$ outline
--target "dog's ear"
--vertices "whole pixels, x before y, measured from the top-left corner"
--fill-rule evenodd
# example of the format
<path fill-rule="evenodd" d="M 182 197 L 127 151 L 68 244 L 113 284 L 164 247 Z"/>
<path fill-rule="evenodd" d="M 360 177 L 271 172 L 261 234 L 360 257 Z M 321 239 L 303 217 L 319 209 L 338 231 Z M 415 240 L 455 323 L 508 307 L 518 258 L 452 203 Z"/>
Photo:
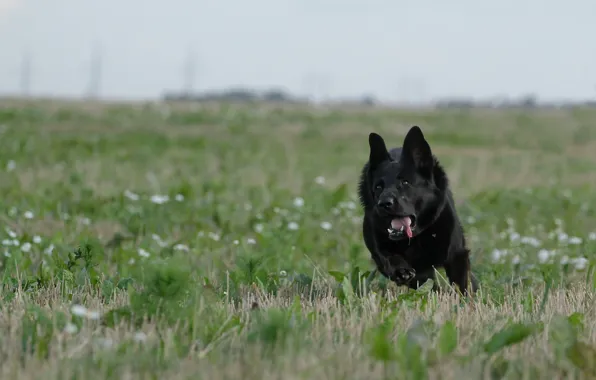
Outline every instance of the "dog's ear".
<path fill-rule="evenodd" d="M 434 164 L 434 160 L 432 154 L 431 149 L 422 132 L 418 126 L 413 126 L 406 135 L 402 150 L 402 157 L 411 160 L 417 169 L 430 173 Z"/>
<path fill-rule="evenodd" d="M 382 137 L 375 133 L 369 133 L 369 143 L 370 149 L 369 164 L 371 168 L 378 166 L 382 162 L 391 158 L 388 152 L 384 141 Z"/>

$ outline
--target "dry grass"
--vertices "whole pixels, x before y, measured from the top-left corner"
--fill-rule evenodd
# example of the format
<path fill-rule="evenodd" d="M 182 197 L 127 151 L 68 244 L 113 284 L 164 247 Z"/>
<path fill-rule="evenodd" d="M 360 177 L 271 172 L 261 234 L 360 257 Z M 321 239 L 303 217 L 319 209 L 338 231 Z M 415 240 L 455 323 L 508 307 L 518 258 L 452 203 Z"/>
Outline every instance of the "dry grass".
<path fill-rule="evenodd" d="M 431 351 L 437 347 L 437 327 L 450 320 L 457 327 L 459 343 L 455 354 L 470 358 L 461 364 L 452 356 L 437 359 L 428 369 L 428 379 L 487 378 L 492 360 L 486 355 L 476 353 L 492 334 L 512 322 L 544 322 L 544 331 L 502 352 L 503 357 L 515 362 L 520 376 L 530 378 L 528 370 L 534 369 L 541 378 L 567 378 L 554 369 L 549 337 L 559 325 L 550 326 L 554 317 L 582 313 L 586 324 L 581 340 L 596 346 L 594 291 L 580 283 L 569 289 L 553 289 L 543 306 L 542 288 L 532 288 L 535 295 L 529 302 L 527 289 L 503 289 L 509 294 L 505 303 L 488 299 L 484 302 L 460 304 L 458 297 L 448 292 L 429 295 L 427 300 L 404 305 L 396 301 L 397 293 L 393 290 L 384 297 L 374 293 L 357 300 L 351 306 L 340 304 L 328 288 L 329 295 L 301 301 L 296 317 L 308 319 L 313 313 L 317 315 L 303 335 L 293 335 L 270 353 L 263 343 L 247 343 L 247 330 L 231 329 L 207 346 L 200 343 L 175 365 L 160 372 L 160 378 L 187 379 L 195 377 L 217 379 L 239 378 L 246 379 L 301 379 L 306 378 L 329 379 L 347 378 L 368 379 L 387 379 L 387 370 L 394 374 L 400 374 L 400 363 L 393 363 L 387 368 L 370 357 L 369 334 L 385 319 L 393 325 L 389 339 L 395 339 L 409 331 L 410 337 Z M 35 379 L 62 379 L 83 374 L 90 379 L 115 377 L 106 370 L 116 371 L 118 378 L 146 378 L 139 375 L 139 363 L 134 362 L 135 356 L 144 362 L 149 352 L 160 345 L 166 357 L 175 349 L 175 329 L 164 329 L 152 322 L 143 323 L 137 330 L 124 325 L 106 329 L 93 320 L 85 321 L 81 331 L 75 335 L 60 331 L 54 332 L 48 346 L 50 357 L 41 359 L 29 356 L 24 363 L 20 348 L 22 341 L 21 328 L 27 307 L 34 304 L 48 311 L 70 313 L 69 304 L 63 301 L 58 286 L 35 294 L 19 293 L 15 299 L 0 308 L 0 329 L 3 333 L 0 343 L 1 373 L 4 378 Z M 250 306 L 256 301 L 261 309 L 296 307 L 291 293 L 279 296 L 256 292 L 246 294 L 240 306 L 223 302 L 214 306 L 231 316 L 236 316 L 244 324 L 249 324 L 257 312 Z M 89 372 L 89 356 L 113 358 L 113 348 L 129 343 L 125 353 L 127 360 L 112 368 Z M 90 309 L 104 311 L 114 307 L 114 303 L 107 305 L 84 289 L 73 294 L 73 298 L 83 298 Z M 199 307 L 194 313 L 199 324 L 206 312 Z M 126 305 L 126 297 L 116 293 L 115 304 Z M 426 330 L 415 328 L 421 321 L 432 321 Z M 394 307 L 386 308 L 385 301 L 394 302 Z M 141 343 L 138 332 L 145 334 Z"/>

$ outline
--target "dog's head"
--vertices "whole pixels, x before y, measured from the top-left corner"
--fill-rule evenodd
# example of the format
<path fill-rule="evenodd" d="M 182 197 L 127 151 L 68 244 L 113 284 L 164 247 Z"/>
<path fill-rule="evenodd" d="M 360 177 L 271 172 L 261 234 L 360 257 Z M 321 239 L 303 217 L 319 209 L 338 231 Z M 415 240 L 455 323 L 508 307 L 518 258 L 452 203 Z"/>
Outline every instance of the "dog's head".
<path fill-rule="evenodd" d="M 419 234 L 434 220 L 434 211 L 440 202 L 440 194 L 434 180 L 434 169 L 436 162 L 429 145 L 425 139 L 421 129 L 417 126 L 413 126 L 406 135 L 401 152 L 397 151 L 392 158 L 381 136 L 375 133 L 369 135 L 370 154 L 369 161 L 369 191 L 374 204 L 373 208 L 378 220 L 382 221 L 383 227 L 388 230 L 389 236 L 392 240 L 399 240 Z"/>

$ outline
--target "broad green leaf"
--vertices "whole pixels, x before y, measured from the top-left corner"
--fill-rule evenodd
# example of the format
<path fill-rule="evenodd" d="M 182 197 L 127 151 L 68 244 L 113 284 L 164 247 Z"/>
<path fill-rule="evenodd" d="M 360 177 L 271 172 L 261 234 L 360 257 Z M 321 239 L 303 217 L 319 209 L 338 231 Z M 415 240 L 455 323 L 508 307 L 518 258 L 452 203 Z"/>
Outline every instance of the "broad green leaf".
<path fill-rule="evenodd" d="M 447 355 L 452 353 L 456 349 L 458 342 L 458 332 L 456 327 L 454 323 L 450 321 L 446 321 L 441 328 L 438 339 L 438 347 L 441 355 Z"/>
<path fill-rule="evenodd" d="M 337 271 L 328 271 L 328 274 L 332 276 L 336 281 L 340 283 L 343 282 L 344 278 L 346 277 L 344 273 Z"/>
<path fill-rule="evenodd" d="M 580 342 L 576 342 L 567 349 L 566 354 L 569 360 L 579 369 L 585 372 L 591 376 L 591 377 L 596 376 L 596 350 L 593 346 Z"/>
<path fill-rule="evenodd" d="M 507 347 L 521 342 L 532 335 L 542 330 L 542 324 L 531 324 L 515 323 L 505 327 L 491 337 L 484 345 L 484 353 L 493 354 Z"/>

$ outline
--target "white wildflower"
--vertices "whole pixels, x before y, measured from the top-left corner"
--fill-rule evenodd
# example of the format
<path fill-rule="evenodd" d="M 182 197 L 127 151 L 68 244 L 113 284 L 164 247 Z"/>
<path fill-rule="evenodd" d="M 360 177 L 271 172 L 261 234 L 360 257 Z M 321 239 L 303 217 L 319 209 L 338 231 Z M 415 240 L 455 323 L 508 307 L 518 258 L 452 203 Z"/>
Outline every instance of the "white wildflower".
<path fill-rule="evenodd" d="M 239 240 L 235 239 L 234 241 L 233 239 L 233 244 L 235 245 L 239 245 Z"/>
<path fill-rule="evenodd" d="M 187 245 L 181 244 L 176 244 L 173 248 L 176 250 L 183 251 L 189 252 L 189 247 Z"/>
<path fill-rule="evenodd" d="M 219 241 L 220 239 L 221 238 L 219 234 L 213 232 L 209 232 L 208 236 L 210 236 L 208 237 L 215 241 Z"/>
<path fill-rule="evenodd" d="M 514 242 L 520 240 L 521 237 L 519 233 L 515 232 L 513 232 L 509 234 L 509 238 L 511 242 Z"/>
<path fill-rule="evenodd" d="M 263 225 L 259 223 L 254 226 L 254 230 L 258 233 L 262 233 L 264 229 Z"/>
<path fill-rule="evenodd" d="M 78 327 L 74 324 L 69 322 L 70 323 L 67 323 L 64 329 L 64 333 L 65 332 L 69 334 L 74 334 L 78 331 Z"/>
<path fill-rule="evenodd" d="M 327 230 L 327 231 L 332 229 L 332 224 L 330 222 L 324 221 L 323 223 L 322 221 L 320 225 L 322 229 Z"/>
<path fill-rule="evenodd" d="M 97 342 L 101 348 L 108 349 L 112 347 L 114 343 L 112 339 L 110 338 L 99 338 L 98 337 Z"/>
<path fill-rule="evenodd" d="M 25 211 L 23 215 L 26 219 L 33 219 L 34 217 L 34 213 L 31 211 Z"/>
<path fill-rule="evenodd" d="M 16 166 L 16 162 L 13 160 L 9 160 L 11 161 L 8 161 L 6 168 L 7 171 L 10 172 L 14 170 L 15 170 Z"/>
<path fill-rule="evenodd" d="M 585 269 L 588 263 L 588 261 L 586 258 L 582 257 L 577 257 L 579 258 L 574 258 L 570 260 L 571 264 L 573 264 L 574 265 L 576 270 L 581 270 Z"/>
<path fill-rule="evenodd" d="M 253 238 L 248 238 L 247 240 L 247 244 L 253 245 L 256 244 L 256 240 Z"/>
<path fill-rule="evenodd" d="M 75 315 L 80 317 L 84 317 L 88 319 L 95 320 L 99 319 L 100 315 L 101 314 L 97 311 L 88 310 L 85 306 L 81 305 L 73 305 L 71 308 L 71 313 Z"/>
<path fill-rule="evenodd" d="M 579 237 L 575 236 L 571 236 L 568 241 L 568 243 L 574 245 L 578 245 L 582 244 L 583 241 L 584 240 Z"/>
<path fill-rule="evenodd" d="M 322 176 L 317 176 L 314 181 L 319 185 L 324 185 L 326 181 L 326 179 Z"/>
<path fill-rule="evenodd" d="M 138 251 L 139 256 L 147 258 L 150 257 L 150 253 L 144 249 L 143 248 L 139 248 Z"/>
<path fill-rule="evenodd" d="M 503 249 L 503 250 L 498 249 L 494 249 L 491 254 L 491 259 L 492 257 L 493 262 L 499 262 L 502 258 L 508 254 L 508 251 Z"/>
<path fill-rule="evenodd" d="M 304 205 L 304 199 L 300 197 L 296 197 L 293 202 L 294 206 L 297 207 L 303 207 Z"/>
<path fill-rule="evenodd" d="M 182 194 L 178 194 L 175 196 L 175 200 L 179 202 L 185 201 L 183 200 L 185 199 L 184 196 Z"/>
<path fill-rule="evenodd" d="M 88 310 L 87 314 L 87 318 L 93 320 L 97 320 L 99 319 L 101 315 L 100 315 L 99 311 L 94 311 Z"/>
<path fill-rule="evenodd" d="M 125 190 L 124 192 L 124 196 L 129 199 L 133 201 L 137 201 L 141 198 L 140 197 L 138 194 L 134 193 L 133 192 L 129 190 Z"/>
<path fill-rule="evenodd" d="M 147 335 L 143 332 L 141 331 L 139 331 L 135 333 L 133 337 L 134 341 L 139 342 L 143 342 L 147 339 Z"/>
<path fill-rule="evenodd" d="M 530 245 L 534 247 L 538 247 L 541 245 L 541 241 L 534 237 L 526 236 L 522 237 L 521 236 L 520 242 L 524 244 Z"/>
<path fill-rule="evenodd" d="M 42 238 L 40 237 L 41 236 L 35 235 L 32 240 L 35 244 L 40 244 L 42 242 Z"/>
<path fill-rule="evenodd" d="M 279 274 L 282 278 L 283 277 L 287 276 L 287 272 L 285 270 L 281 270 Z"/>
<path fill-rule="evenodd" d="M 287 227 L 288 229 L 293 231 L 298 230 L 299 226 L 296 222 L 290 222 Z"/>
<path fill-rule="evenodd" d="M 568 234 L 564 232 L 561 232 L 557 234 L 557 239 L 558 237 L 559 242 L 563 243 L 568 242 L 569 236 Z"/>
<path fill-rule="evenodd" d="M 545 263 L 549 260 L 551 256 L 553 256 L 555 252 L 554 251 L 550 251 L 545 249 L 541 249 L 538 253 L 538 258 L 540 263 Z"/>
<path fill-rule="evenodd" d="M 55 248 L 53 244 L 50 244 L 44 251 L 45 254 L 48 255 L 52 255 L 54 248 Z"/>
<path fill-rule="evenodd" d="M 21 250 L 26 253 L 30 252 L 32 247 L 31 243 L 27 242 L 26 242 L 21 246 Z"/>
<path fill-rule="evenodd" d="M 17 233 L 7 228 L 6 227 L 6 231 L 10 238 L 14 239 L 17 238 Z"/>
<path fill-rule="evenodd" d="M 150 198 L 151 202 L 155 203 L 156 204 L 163 204 L 169 201 L 169 196 L 167 195 L 152 195 Z"/>
<path fill-rule="evenodd" d="M 351 210 L 355 210 L 357 206 L 355 202 L 353 201 L 346 201 L 341 203 L 341 207 Z"/>
<path fill-rule="evenodd" d="M 588 235 L 588 239 L 591 240 L 596 240 L 596 232 L 592 232 Z"/>
<path fill-rule="evenodd" d="M 71 313 L 77 316 L 85 316 L 87 312 L 87 308 L 81 305 L 73 305 L 71 308 Z"/>

